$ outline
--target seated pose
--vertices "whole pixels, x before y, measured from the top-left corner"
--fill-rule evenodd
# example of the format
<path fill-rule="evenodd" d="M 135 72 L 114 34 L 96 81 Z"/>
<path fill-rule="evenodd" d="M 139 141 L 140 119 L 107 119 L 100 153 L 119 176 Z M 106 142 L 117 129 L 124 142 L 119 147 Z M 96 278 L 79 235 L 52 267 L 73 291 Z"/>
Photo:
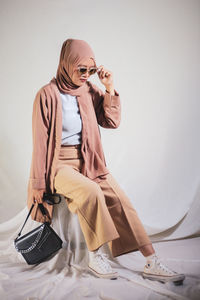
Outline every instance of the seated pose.
<path fill-rule="evenodd" d="M 28 187 L 28 195 L 27 204 L 29 209 L 34 202 L 35 204 L 31 216 L 34 221 L 45 222 L 44 217 L 38 207 L 38 203 L 43 203 L 47 212 L 47 221 L 51 222 L 53 214 L 53 206 L 43 201 L 44 192 L 61 194 L 65 197 L 69 210 L 73 213 L 77 214 L 89 253 L 89 270 L 99 277 L 110 278 L 117 278 L 117 274 L 111 267 L 108 259 L 101 246 L 107 242 L 113 257 L 139 250 L 146 258 L 146 263 L 142 274 L 144 278 L 166 282 L 170 281 L 179 282 L 184 280 L 184 275 L 171 270 L 160 261 L 160 257 L 156 254 L 151 242 L 130 200 L 112 176 L 107 168 L 101 142 L 99 125 L 105 128 L 117 128 L 120 123 L 121 106 L 119 93 L 114 89 L 113 74 L 102 65 L 97 67 L 93 51 L 85 40 L 67 39 L 62 46 L 59 63 L 56 76 L 47 84 L 42 87 L 37 93 L 34 101 L 32 118 L 33 142 L 32 162 Z M 88 80 L 89 76 L 96 72 L 106 90 L 104 92 Z"/>

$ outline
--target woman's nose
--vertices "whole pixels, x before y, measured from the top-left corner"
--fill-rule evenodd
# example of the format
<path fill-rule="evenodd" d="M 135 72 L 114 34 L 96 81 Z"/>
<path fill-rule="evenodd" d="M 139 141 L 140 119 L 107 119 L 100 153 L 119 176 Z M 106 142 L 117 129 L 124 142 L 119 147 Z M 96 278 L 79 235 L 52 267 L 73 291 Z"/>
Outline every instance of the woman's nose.
<path fill-rule="evenodd" d="M 83 76 L 82 77 L 87 79 L 90 75 L 88 69 L 87 72 L 83 74 Z"/>

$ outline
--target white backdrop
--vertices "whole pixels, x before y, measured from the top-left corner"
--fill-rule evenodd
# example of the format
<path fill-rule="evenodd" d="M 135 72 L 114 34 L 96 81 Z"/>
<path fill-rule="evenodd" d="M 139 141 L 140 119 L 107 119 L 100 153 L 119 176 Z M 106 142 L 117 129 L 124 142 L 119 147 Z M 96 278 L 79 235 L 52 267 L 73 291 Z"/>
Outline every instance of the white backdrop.
<path fill-rule="evenodd" d="M 119 92 L 122 104 L 122 121 L 120 127 L 115 130 L 102 129 L 102 139 L 108 167 L 131 199 L 149 235 L 162 233 L 162 237 L 175 238 L 200 233 L 199 213 L 200 183 L 200 136 L 199 132 L 200 118 L 200 81 L 199 57 L 200 49 L 200 1 L 192 0 L 111 1 L 103 0 L 99 1 L 45 0 L 41 1 L 19 0 L 0 0 L 0 24 L 1 38 L 0 57 L 1 73 L 0 117 L 1 121 L 0 132 L 0 207 L 1 211 L 0 222 L 7 221 L 21 211 L 26 205 L 27 185 L 30 167 L 32 147 L 31 124 L 33 100 L 39 88 L 49 82 L 56 74 L 62 42 L 68 38 L 76 38 L 86 40 L 95 52 L 97 65 L 102 64 L 113 72 L 115 89 Z M 96 74 L 89 79 L 105 91 Z"/>

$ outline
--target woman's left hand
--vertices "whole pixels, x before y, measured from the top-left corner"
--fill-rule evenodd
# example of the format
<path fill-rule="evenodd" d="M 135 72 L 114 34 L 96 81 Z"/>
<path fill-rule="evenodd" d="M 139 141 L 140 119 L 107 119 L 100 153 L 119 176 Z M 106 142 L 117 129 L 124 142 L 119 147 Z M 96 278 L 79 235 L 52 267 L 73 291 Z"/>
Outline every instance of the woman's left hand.
<path fill-rule="evenodd" d="M 97 73 L 99 78 L 101 82 L 105 87 L 112 86 L 113 86 L 113 73 L 110 71 L 106 69 L 105 69 L 103 65 L 101 65 L 98 67 L 99 71 Z"/>

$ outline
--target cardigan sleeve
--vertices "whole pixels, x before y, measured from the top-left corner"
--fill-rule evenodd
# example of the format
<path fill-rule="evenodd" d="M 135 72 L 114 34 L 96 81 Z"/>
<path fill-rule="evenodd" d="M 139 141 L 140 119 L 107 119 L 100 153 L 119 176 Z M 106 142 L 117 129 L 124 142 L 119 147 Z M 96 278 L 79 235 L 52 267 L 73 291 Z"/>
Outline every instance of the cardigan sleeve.
<path fill-rule="evenodd" d="M 33 104 L 32 121 L 32 140 L 33 146 L 32 157 L 30 177 L 30 184 L 32 189 L 46 189 L 46 182 L 45 178 L 46 172 L 46 162 L 47 152 L 48 132 L 49 124 L 46 97 L 44 90 L 40 89 L 37 93 Z"/>
<path fill-rule="evenodd" d="M 92 84 L 92 95 L 93 103 L 97 119 L 99 125 L 105 128 L 116 128 L 119 126 L 121 119 L 121 109 L 120 98 L 119 93 L 115 90 L 114 89 L 115 95 L 112 95 L 106 91 L 105 93 L 99 88 L 94 84 Z"/>

